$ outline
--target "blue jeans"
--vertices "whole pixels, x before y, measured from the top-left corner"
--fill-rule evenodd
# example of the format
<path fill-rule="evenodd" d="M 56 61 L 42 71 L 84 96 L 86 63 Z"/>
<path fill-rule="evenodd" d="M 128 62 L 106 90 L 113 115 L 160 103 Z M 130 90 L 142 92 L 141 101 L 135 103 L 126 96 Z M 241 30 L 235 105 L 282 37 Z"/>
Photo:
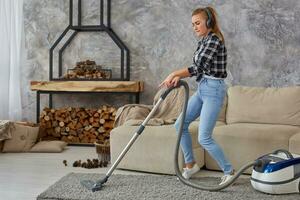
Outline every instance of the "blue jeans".
<path fill-rule="evenodd" d="M 194 162 L 194 158 L 192 148 L 192 143 L 190 134 L 188 130 L 190 123 L 200 116 L 200 121 L 198 131 L 198 141 L 201 146 L 209 153 L 212 158 L 214 158 L 219 166 L 223 171 L 225 175 L 232 173 L 232 166 L 225 157 L 225 156 L 222 150 L 212 137 L 212 132 L 215 126 L 218 116 L 223 104 L 224 98 L 226 91 L 226 86 L 224 80 L 219 80 L 206 78 L 202 78 L 198 84 L 198 88 L 196 93 L 189 99 L 183 129 L 182 137 L 180 142 L 184 157 L 185 163 L 189 163 Z M 181 121 L 182 112 L 175 123 L 176 132 L 179 133 L 179 125 Z"/>

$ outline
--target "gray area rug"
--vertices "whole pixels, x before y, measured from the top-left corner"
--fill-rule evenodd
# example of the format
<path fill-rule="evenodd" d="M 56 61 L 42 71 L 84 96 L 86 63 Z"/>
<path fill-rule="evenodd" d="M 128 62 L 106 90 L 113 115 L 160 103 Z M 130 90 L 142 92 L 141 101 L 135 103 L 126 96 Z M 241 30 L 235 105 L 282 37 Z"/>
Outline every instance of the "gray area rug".
<path fill-rule="evenodd" d="M 293 200 L 300 199 L 300 194 L 282 195 L 271 195 L 258 192 L 252 188 L 249 179 L 238 179 L 235 184 L 219 192 L 212 192 L 199 190 L 183 185 L 175 176 L 159 175 L 112 175 L 100 191 L 92 192 L 80 185 L 80 181 L 86 179 L 95 181 L 100 179 L 105 176 L 104 174 L 78 173 L 70 173 L 62 178 L 37 197 L 38 200 L 51 200 L 55 199 L 62 200 L 98 200 L 103 199 L 107 200 L 134 199 L 160 199 L 164 200 L 167 199 L 194 200 L 198 199 L 213 200 L 230 200 L 235 199 L 244 200 L 248 199 L 271 200 L 276 200 L 280 199 L 289 200 Z M 218 184 L 219 180 L 218 178 L 206 177 L 204 178 L 194 179 L 191 181 L 204 183 L 207 185 L 213 185 Z"/>

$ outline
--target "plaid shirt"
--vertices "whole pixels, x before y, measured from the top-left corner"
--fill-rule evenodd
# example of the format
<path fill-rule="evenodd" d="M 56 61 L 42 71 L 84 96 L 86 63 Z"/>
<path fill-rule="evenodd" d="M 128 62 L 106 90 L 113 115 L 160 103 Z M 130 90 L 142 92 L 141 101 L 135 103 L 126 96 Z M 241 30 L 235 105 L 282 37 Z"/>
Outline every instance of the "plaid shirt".
<path fill-rule="evenodd" d="M 189 67 L 188 68 L 189 73 L 193 76 L 197 76 L 196 81 L 200 80 L 203 74 L 210 76 L 212 76 L 218 78 L 226 78 L 227 76 L 226 68 L 227 60 L 227 51 L 225 46 L 222 41 L 218 38 L 216 34 L 212 32 L 210 32 L 207 36 L 203 38 L 199 41 L 197 50 L 195 52 L 193 58 L 193 64 Z"/>

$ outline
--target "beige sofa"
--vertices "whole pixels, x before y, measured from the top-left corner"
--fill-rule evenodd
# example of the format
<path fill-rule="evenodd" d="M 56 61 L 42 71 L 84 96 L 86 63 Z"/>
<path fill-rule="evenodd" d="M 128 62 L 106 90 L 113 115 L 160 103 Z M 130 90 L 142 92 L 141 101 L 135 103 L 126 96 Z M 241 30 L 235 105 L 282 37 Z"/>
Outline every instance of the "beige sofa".
<path fill-rule="evenodd" d="M 273 151 L 277 149 L 285 149 L 295 154 L 300 154 L 300 87 L 272 88 L 264 88 L 235 86 L 229 88 L 227 92 L 227 97 L 213 133 L 213 137 L 223 149 L 227 157 L 233 165 L 236 170 L 248 162 L 253 160 L 262 155 Z M 175 143 L 177 138 L 173 125 L 164 125 L 162 126 L 147 126 L 144 131 L 120 163 L 118 167 L 124 169 L 167 174 L 174 174 L 174 168 L 173 164 Z M 112 161 L 115 161 L 117 157 L 131 138 L 138 126 L 129 126 L 123 125 L 116 128 L 111 131 L 111 153 Z M 198 128 L 199 121 L 195 121 L 189 127 L 192 137 L 193 143 L 192 145 L 196 160 L 199 166 L 214 170 L 219 170 L 219 168 L 213 159 L 202 148 L 197 142 Z M 183 162 L 183 158 L 180 152 L 179 163 L 182 168 Z M 248 173 L 252 171 L 249 168 Z"/>

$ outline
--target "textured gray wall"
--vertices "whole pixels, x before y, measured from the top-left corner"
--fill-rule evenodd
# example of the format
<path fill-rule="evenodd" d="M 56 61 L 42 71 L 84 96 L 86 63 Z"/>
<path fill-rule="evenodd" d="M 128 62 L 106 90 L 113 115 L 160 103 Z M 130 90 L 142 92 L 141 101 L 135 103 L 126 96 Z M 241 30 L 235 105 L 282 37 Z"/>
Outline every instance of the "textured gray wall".
<path fill-rule="evenodd" d="M 141 103 L 150 104 L 157 89 L 157 85 L 172 71 L 190 65 L 192 55 L 197 43 L 197 39 L 193 34 L 191 24 L 191 13 L 193 9 L 200 6 L 213 5 L 219 13 L 219 21 L 224 34 L 228 51 L 228 67 L 229 75 L 226 81 L 230 85 L 267 86 L 288 86 L 300 83 L 300 69 L 298 64 L 300 59 L 300 1 L 296 0 L 217 0 L 213 1 L 205 0 L 200 1 L 192 0 L 112 0 L 112 11 L 111 26 L 115 32 L 129 48 L 131 52 L 131 80 L 143 80 L 145 84 L 145 90 L 141 97 Z M 29 80 L 48 80 L 49 60 L 49 49 L 68 24 L 68 0 L 26 0 L 24 5 L 26 46 L 26 60 L 23 68 L 22 91 L 22 101 L 25 120 L 35 120 L 35 93 L 29 90 Z M 75 62 L 79 60 L 92 59 L 108 67 L 116 67 L 119 62 L 118 48 L 108 39 L 107 35 L 99 33 L 84 33 L 77 36 L 64 55 L 64 64 L 65 69 L 73 66 Z M 54 98 L 55 106 L 59 107 L 68 105 L 92 107 L 104 103 L 112 103 L 118 106 L 128 102 L 124 101 L 125 96 L 112 95 L 104 97 L 100 95 L 91 96 L 87 95 L 63 95 Z M 99 0 L 83 0 L 83 24 L 95 24 L 99 18 Z M 189 82 L 192 90 L 196 88 L 195 80 L 190 78 Z M 47 99 L 45 95 L 42 99 L 42 105 L 46 105 Z"/>

